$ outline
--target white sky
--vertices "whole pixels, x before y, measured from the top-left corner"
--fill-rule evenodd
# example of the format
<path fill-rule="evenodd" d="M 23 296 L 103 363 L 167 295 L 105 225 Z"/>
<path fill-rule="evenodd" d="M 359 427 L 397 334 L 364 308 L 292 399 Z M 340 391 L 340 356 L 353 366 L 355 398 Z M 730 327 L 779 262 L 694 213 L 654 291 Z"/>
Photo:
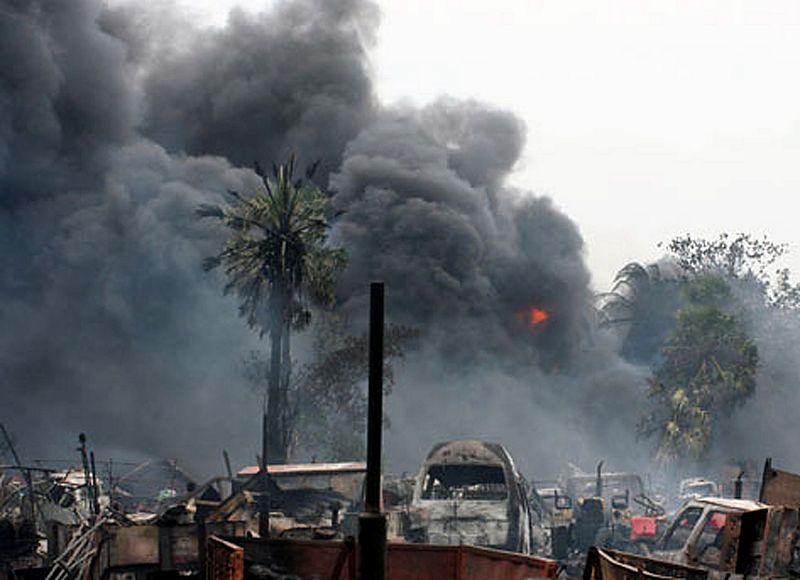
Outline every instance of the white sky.
<path fill-rule="evenodd" d="M 658 258 L 657 243 L 683 233 L 714 236 L 722 231 L 746 231 L 791 244 L 790 268 L 800 274 L 800 228 L 797 224 L 797 194 L 800 190 L 800 1 L 670 0 L 382 0 L 383 19 L 373 63 L 379 95 L 387 104 L 403 99 L 422 105 L 442 94 L 481 100 L 513 111 L 528 123 L 528 146 L 512 183 L 549 196 L 577 222 L 586 241 L 588 262 L 598 290 L 607 287 L 616 271 L 629 261 Z M 269 4 L 268 0 L 196 0 L 191 7 L 209 22 L 223 22 L 230 7 L 236 4 L 252 10 Z"/>

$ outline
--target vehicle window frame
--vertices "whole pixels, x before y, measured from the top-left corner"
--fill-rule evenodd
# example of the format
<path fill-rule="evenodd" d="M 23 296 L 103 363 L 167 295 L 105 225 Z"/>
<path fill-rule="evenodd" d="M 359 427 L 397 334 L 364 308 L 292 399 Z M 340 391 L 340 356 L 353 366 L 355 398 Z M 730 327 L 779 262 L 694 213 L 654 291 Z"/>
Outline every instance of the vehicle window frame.
<path fill-rule="evenodd" d="M 682 550 L 691 539 L 698 522 L 702 519 L 705 509 L 703 506 L 688 506 L 681 510 L 664 535 L 661 541 L 661 550 L 669 552 L 674 552 Z M 678 546 L 673 546 L 672 541 L 676 531 L 684 528 L 688 529 L 688 533 Z M 696 515 L 689 526 L 682 526 L 680 522 L 688 517 L 690 512 Z"/>
<path fill-rule="evenodd" d="M 720 509 L 709 509 L 703 517 L 702 523 L 698 529 L 698 534 L 694 540 L 692 549 L 694 557 L 697 561 L 704 565 L 713 567 L 718 565 L 724 537 L 724 529 L 730 513 Z M 700 544 L 703 539 L 704 533 L 714 517 L 721 514 L 724 518 L 722 526 L 718 528 L 713 540 L 703 545 Z M 704 558 L 704 554 L 708 551 L 708 547 L 717 547 L 717 555 L 715 559 Z"/>

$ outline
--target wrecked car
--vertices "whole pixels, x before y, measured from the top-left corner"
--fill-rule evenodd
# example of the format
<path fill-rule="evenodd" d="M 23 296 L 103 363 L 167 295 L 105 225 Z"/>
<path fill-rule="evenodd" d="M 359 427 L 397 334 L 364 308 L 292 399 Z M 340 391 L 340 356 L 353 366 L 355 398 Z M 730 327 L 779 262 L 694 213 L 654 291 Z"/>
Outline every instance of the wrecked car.
<path fill-rule="evenodd" d="M 681 509 L 658 543 L 651 557 L 659 560 L 700 567 L 727 574 L 740 574 L 748 576 L 777 577 L 797 576 L 800 571 L 800 545 L 798 541 L 798 509 L 789 507 L 769 505 L 751 500 L 729 499 L 710 497 L 691 501 Z"/>
<path fill-rule="evenodd" d="M 532 552 L 534 545 L 544 541 L 539 516 L 530 508 L 527 483 L 519 473 L 509 453 L 502 445 L 479 441 L 461 440 L 441 443 L 434 446 L 423 463 L 415 484 L 410 513 L 411 520 L 406 530 L 406 540 L 414 542 L 457 545 L 462 544 L 484 546 L 528 554 Z"/>
<path fill-rule="evenodd" d="M 700 477 L 696 477 L 682 480 L 679 489 L 679 501 L 683 503 L 690 500 L 705 497 L 719 496 L 719 490 L 717 484 L 713 481 Z"/>

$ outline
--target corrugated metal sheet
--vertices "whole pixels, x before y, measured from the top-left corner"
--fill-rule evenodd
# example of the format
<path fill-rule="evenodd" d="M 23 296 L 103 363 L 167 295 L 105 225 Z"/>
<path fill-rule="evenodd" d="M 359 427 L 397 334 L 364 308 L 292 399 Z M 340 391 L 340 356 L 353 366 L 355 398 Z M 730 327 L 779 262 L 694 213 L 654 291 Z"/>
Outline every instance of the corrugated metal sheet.
<path fill-rule="evenodd" d="M 353 473 L 366 472 L 366 463 L 360 462 L 350 462 L 348 463 L 321 463 L 299 464 L 277 464 L 268 466 L 268 473 L 276 475 L 304 475 L 338 473 Z M 240 470 L 236 476 L 243 477 L 253 476 L 259 472 L 259 466 L 249 466 Z"/>

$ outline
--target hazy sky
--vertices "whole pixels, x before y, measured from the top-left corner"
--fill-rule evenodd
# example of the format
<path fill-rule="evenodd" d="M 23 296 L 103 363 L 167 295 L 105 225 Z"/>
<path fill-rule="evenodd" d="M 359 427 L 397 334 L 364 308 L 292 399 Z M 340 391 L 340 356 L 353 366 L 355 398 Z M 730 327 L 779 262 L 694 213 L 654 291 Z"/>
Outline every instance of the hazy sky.
<path fill-rule="evenodd" d="M 655 259 L 660 253 L 655 244 L 682 233 L 714 236 L 721 231 L 746 231 L 791 244 L 790 268 L 800 273 L 800 229 L 797 225 L 795 197 L 800 184 L 800 1 L 778 1 L 546 0 L 382 0 L 383 18 L 373 65 L 380 98 L 388 103 L 405 99 L 420 105 L 444 94 L 481 100 L 516 112 L 528 125 L 528 146 L 513 180 L 515 184 L 552 197 L 579 225 L 587 244 L 587 258 L 598 290 L 607 287 L 616 271 L 628 261 Z M 223 23 L 232 5 L 254 10 L 270 4 L 269 0 L 195 0 L 191 8 L 209 23 Z"/>

